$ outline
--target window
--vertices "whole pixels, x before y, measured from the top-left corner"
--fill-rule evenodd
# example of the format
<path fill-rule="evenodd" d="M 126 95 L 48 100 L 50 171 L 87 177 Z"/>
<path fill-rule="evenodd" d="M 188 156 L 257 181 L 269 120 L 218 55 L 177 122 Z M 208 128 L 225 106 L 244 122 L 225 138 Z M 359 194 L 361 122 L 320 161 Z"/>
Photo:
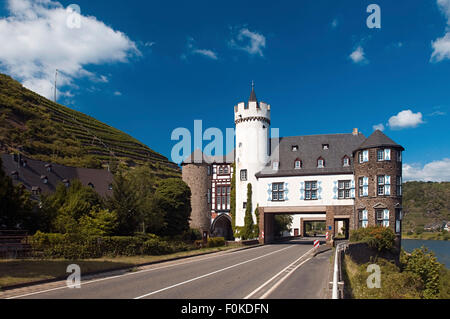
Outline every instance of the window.
<path fill-rule="evenodd" d="M 230 206 L 230 194 L 231 186 L 227 185 L 219 185 L 215 187 L 215 206 L 216 210 L 228 210 L 230 209 L 229 204 Z M 210 194 L 210 190 L 208 190 L 208 194 Z"/>
<path fill-rule="evenodd" d="M 48 182 L 48 177 L 46 176 L 41 176 L 41 179 L 44 184 L 47 184 Z"/>
<path fill-rule="evenodd" d="M 108 186 L 108 190 L 113 190 L 113 184 L 109 184 Z"/>
<path fill-rule="evenodd" d="M 247 205 L 247 202 L 243 202 L 243 209 L 246 209 Z"/>
<path fill-rule="evenodd" d="M 380 175 L 381 176 L 377 176 L 377 195 L 379 196 L 390 195 L 390 176 Z"/>
<path fill-rule="evenodd" d="M 211 166 L 208 165 L 207 168 L 207 175 L 210 176 L 211 174 Z"/>
<path fill-rule="evenodd" d="M 384 150 L 382 149 L 378 149 L 377 152 L 377 161 L 384 161 Z"/>
<path fill-rule="evenodd" d="M 389 210 L 387 209 L 377 209 L 375 210 L 376 214 L 376 225 L 380 226 L 389 227 Z"/>
<path fill-rule="evenodd" d="M 273 170 L 278 170 L 279 166 L 279 162 L 273 162 Z"/>
<path fill-rule="evenodd" d="M 208 204 L 211 203 L 211 189 L 208 189 L 207 192 L 207 202 Z"/>
<path fill-rule="evenodd" d="M 89 182 L 88 185 L 90 187 L 93 189 L 95 188 L 93 183 Z"/>
<path fill-rule="evenodd" d="M 298 151 L 298 146 L 297 145 L 293 145 L 292 147 L 292 151 Z"/>
<path fill-rule="evenodd" d="M 402 213 L 402 209 L 398 208 L 396 208 L 395 211 L 395 232 L 397 233 L 401 233 L 401 227 Z"/>
<path fill-rule="evenodd" d="M 322 144 L 322 149 L 324 150 L 328 150 L 329 148 L 329 144 Z"/>
<path fill-rule="evenodd" d="M 384 175 L 382 176 L 378 176 L 377 179 L 377 194 L 378 196 L 382 196 L 385 195 L 384 189 L 385 191 L 384 184 Z"/>
<path fill-rule="evenodd" d="M 368 211 L 364 209 L 365 210 L 358 210 L 359 227 L 361 227 L 366 228 L 368 225 Z"/>
<path fill-rule="evenodd" d="M 378 149 L 377 152 L 377 161 L 389 161 L 391 158 L 391 150 L 389 149 Z"/>
<path fill-rule="evenodd" d="M 347 156 L 346 155 L 343 159 L 343 166 L 346 167 L 350 166 L 350 158 Z"/>
<path fill-rule="evenodd" d="M 272 201 L 284 201 L 284 183 L 273 183 L 272 186 Z"/>
<path fill-rule="evenodd" d="M 365 151 L 360 151 L 359 154 L 359 162 L 361 163 L 370 161 L 369 160 L 369 151 L 367 150 L 363 150 Z"/>
<path fill-rule="evenodd" d="M 247 171 L 248 170 L 244 169 L 240 171 L 240 180 L 243 181 L 247 181 Z"/>
<path fill-rule="evenodd" d="M 398 196 L 402 196 L 402 178 L 401 176 L 397 176 L 396 179 L 396 195 Z"/>
<path fill-rule="evenodd" d="M 223 167 L 221 166 L 219 166 L 219 175 L 222 175 L 223 173 Z"/>
<path fill-rule="evenodd" d="M 402 151 L 401 150 L 397 150 L 397 161 L 400 162 L 402 161 Z"/>
<path fill-rule="evenodd" d="M 317 161 L 317 167 L 320 168 L 324 168 L 325 166 L 325 162 L 323 158 L 319 158 Z"/>
<path fill-rule="evenodd" d="M 358 180 L 358 191 L 359 197 L 367 197 L 368 195 L 368 184 L 369 180 L 368 177 L 360 177 Z"/>
<path fill-rule="evenodd" d="M 224 174 L 229 174 L 229 170 L 228 166 L 225 166 L 224 169 Z"/>
<path fill-rule="evenodd" d="M 296 158 L 294 166 L 296 170 L 297 169 L 301 169 L 302 165 L 302 164 L 301 160 L 297 159 Z"/>
<path fill-rule="evenodd" d="M 338 198 L 341 199 L 346 199 L 351 198 L 351 181 L 349 180 L 340 180 L 342 181 L 338 181 Z"/>
<path fill-rule="evenodd" d="M 317 181 L 307 181 L 309 182 L 305 182 L 305 199 L 308 200 L 315 200 L 318 198 L 317 195 Z"/>

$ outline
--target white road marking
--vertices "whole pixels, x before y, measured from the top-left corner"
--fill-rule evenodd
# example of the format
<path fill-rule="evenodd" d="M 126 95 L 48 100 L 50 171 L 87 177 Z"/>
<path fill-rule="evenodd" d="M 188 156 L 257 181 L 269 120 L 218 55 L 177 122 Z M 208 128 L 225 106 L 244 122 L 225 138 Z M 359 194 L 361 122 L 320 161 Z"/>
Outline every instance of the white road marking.
<path fill-rule="evenodd" d="M 142 270 L 135 272 L 122 274 L 104 278 L 81 282 L 81 285 L 85 285 L 98 282 L 109 280 L 131 275 L 135 275 L 157 270 L 172 267 L 188 264 L 192 263 L 206 260 L 218 257 L 221 257 L 246 251 L 246 249 L 230 252 L 224 254 L 220 254 L 200 259 L 193 260 L 160 267 Z M 66 285 L 63 286 L 34 292 L 6 298 L 7 299 L 14 299 L 21 298 L 33 295 L 40 294 L 63 289 L 69 289 Z M 260 246 L 251 249 L 256 249 L 265 247 L 269 246 Z M 193 259 L 197 256 L 192 256 Z M 169 262 L 171 261 L 166 261 Z M 110 270 L 113 271 L 115 270 Z"/>
<path fill-rule="evenodd" d="M 217 270 L 213 272 L 202 275 L 182 282 L 163 288 L 146 294 L 135 298 L 133 299 L 140 299 L 168 290 L 194 281 L 225 271 L 239 266 L 259 259 L 266 257 L 275 253 L 280 252 L 287 249 L 295 246 L 296 245 L 292 245 L 279 250 L 277 250 L 272 252 L 243 262 Z"/>
<path fill-rule="evenodd" d="M 260 286 L 245 297 L 243 298 L 245 299 L 249 299 L 258 292 L 266 286 L 273 280 L 277 277 L 284 272 L 287 272 L 288 274 L 287 276 L 282 278 L 281 280 L 283 281 L 293 272 L 300 266 L 304 263 L 304 262 L 302 263 L 298 266 L 294 266 L 295 264 L 305 256 L 309 254 L 315 248 L 312 248 L 300 257 L 283 269 L 268 280 Z M 280 282 L 276 282 L 278 283 L 272 287 L 269 291 L 274 291 L 273 287 L 277 286 L 278 287 Z M 308 258 L 305 262 L 311 259 L 312 258 Z"/>

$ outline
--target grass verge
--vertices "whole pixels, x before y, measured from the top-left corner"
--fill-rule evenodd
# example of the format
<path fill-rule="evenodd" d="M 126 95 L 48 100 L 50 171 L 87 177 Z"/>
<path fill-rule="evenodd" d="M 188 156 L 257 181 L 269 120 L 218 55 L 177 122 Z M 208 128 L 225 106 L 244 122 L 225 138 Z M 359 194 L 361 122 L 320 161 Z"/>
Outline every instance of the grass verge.
<path fill-rule="evenodd" d="M 44 280 L 49 280 L 68 277 L 66 272 L 67 266 L 71 264 L 76 264 L 80 266 L 82 275 L 90 273 L 115 270 L 125 268 L 133 268 L 140 265 L 164 261 L 178 258 L 187 257 L 233 249 L 238 248 L 242 246 L 232 244 L 227 246 L 209 248 L 205 248 L 159 256 L 131 256 L 105 257 L 94 259 L 75 260 L 57 259 L 8 259 L 0 260 L 0 288 L 5 287 L 22 284 L 30 284 Z"/>

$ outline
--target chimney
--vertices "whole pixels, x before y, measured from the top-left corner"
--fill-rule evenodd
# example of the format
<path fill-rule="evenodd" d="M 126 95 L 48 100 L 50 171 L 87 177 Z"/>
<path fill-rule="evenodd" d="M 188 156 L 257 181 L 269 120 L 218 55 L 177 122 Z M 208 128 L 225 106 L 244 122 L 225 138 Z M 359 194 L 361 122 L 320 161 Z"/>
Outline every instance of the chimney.
<path fill-rule="evenodd" d="M 355 136 L 357 136 L 359 134 L 358 129 L 359 128 L 354 128 L 353 131 L 352 135 L 353 134 Z"/>

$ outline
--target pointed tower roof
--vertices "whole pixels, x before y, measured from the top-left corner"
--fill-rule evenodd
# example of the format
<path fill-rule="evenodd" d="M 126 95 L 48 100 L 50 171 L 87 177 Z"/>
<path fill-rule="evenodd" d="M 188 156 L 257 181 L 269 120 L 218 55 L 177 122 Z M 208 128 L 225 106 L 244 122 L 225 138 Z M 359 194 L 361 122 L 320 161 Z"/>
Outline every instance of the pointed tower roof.
<path fill-rule="evenodd" d="M 249 98 L 249 102 L 258 102 L 257 99 L 254 88 L 254 83 L 252 80 L 252 90 Z"/>
<path fill-rule="evenodd" d="M 357 149 L 357 150 L 361 149 L 365 149 L 377 147 L 392 147 L 399 148 L 403 150 L 405 149 L 400 145 L 396 143 L 382 132 L 383 131 L 377 130 L 375 130 Z"/>

